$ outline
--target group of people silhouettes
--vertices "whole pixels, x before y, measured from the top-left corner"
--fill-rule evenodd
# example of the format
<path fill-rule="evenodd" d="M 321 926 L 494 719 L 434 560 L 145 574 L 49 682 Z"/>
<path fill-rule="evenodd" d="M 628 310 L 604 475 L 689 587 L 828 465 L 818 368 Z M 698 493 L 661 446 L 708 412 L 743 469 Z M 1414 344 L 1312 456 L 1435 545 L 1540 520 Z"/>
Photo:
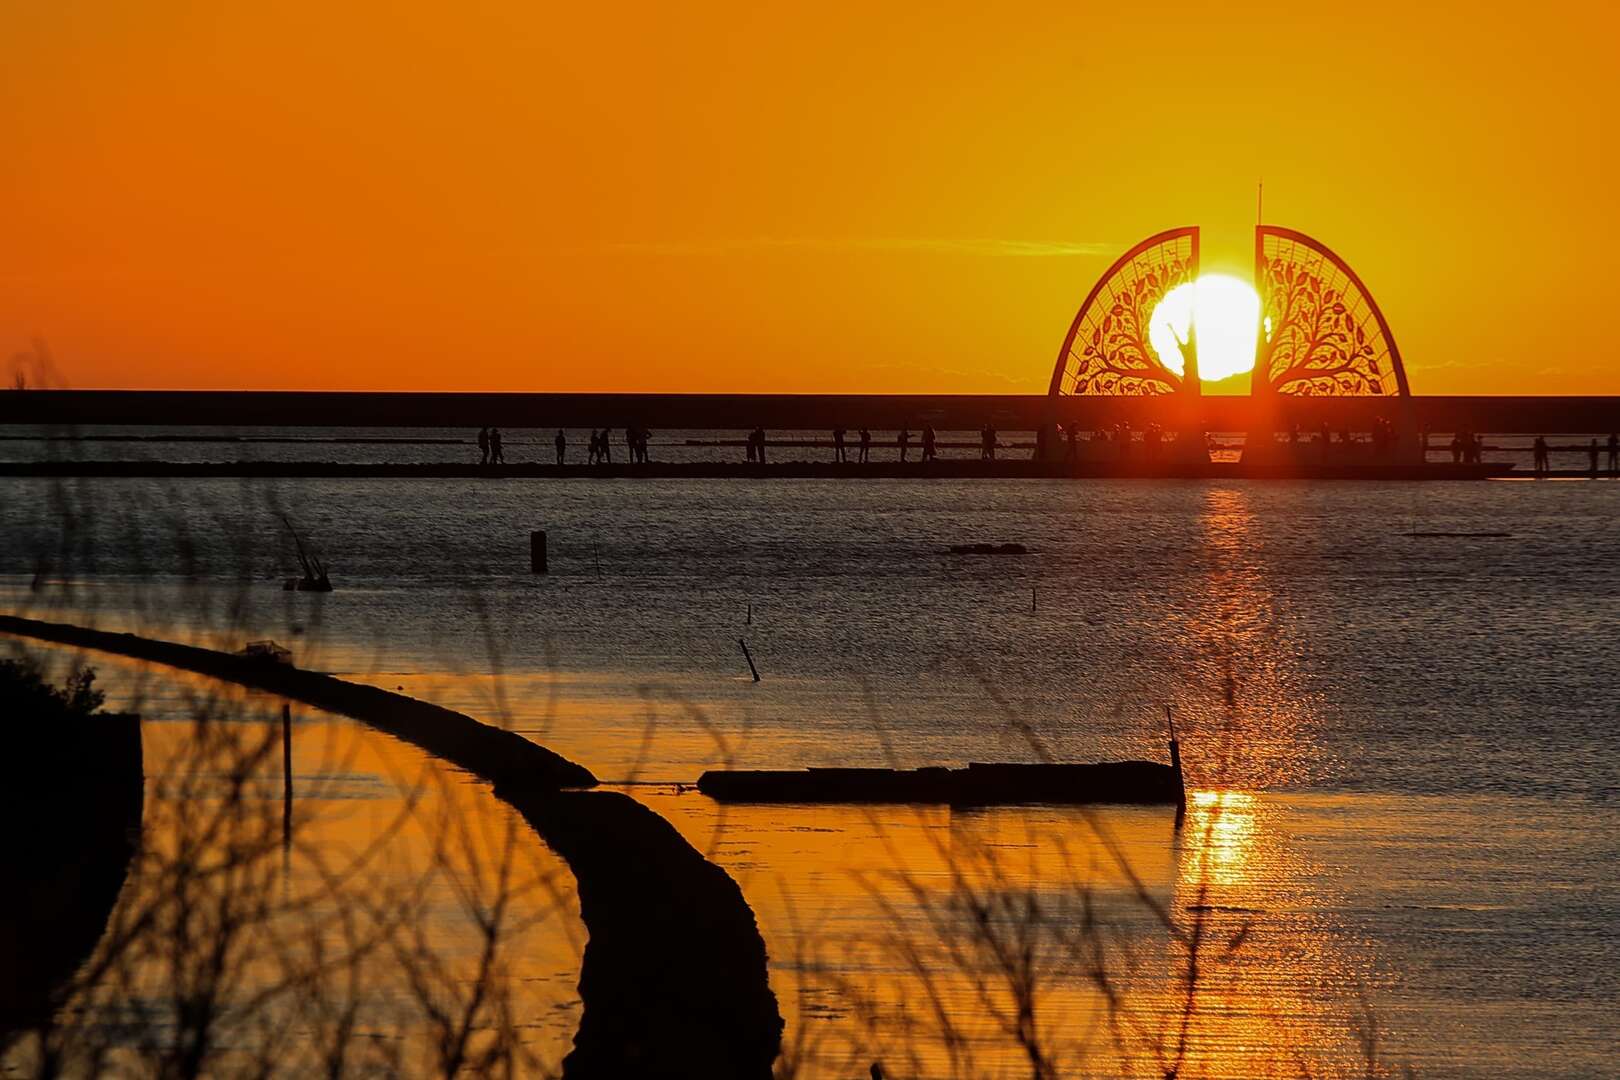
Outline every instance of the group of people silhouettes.
<path fill-rule="evenodd" d="M 746 453 L 747 461 L 751 462 L 766 463 L 766 434 L 764 428 L 761 426 L 751 430 L 746 439 Z"/>
<path fill-rule="evenodd" d="M 629 461 L 633 464 L 646 464 L 649 460 L 648 450 L 651 431 L 643 427 L 627 426 L 623 431 Z M 605 465 L 612 463 L 611 442 L 612 428 L 605 428 L 598 431 L 592 428 L 589 442 L 587 463 L 591 465 Z M 564 451 L 563 434 L 558 432 L 558 464 L 562 464 Z"/>
<path fill-rule="evenodd" d="M 1068 462 L 1078 461 L 1083 432 L 1078 422 L 1036 430 L 1035 459 L 1051 460 L 1049 440 L 1054 437 Z M 1561 449 L 1587 453 L 1589 475 L 1601 475 L 1600 464 L 1606 450 L 1606 474 L 1620 479 L 1620 433 L 1610 434 L 1604 443 L 1593 437 L 1587 446 L 1570 446 Z M 931 424 L 923 426 L 918 439 L 909 427 L 898 430 L 895 443 L 899 463 L 907 463 L 914 445 L 920 445 L 920 462 L 938 461 L 938 435 Z M 1483 437 L 1464 427 L 1453 434 L 1448 446 L 1453 464 L 1480 465 L 1485 447 Z M 477 437 L 481 466 L 505 465 L 502 432 L 495 426 L 480 428 Z M 1090 432 L 1090 441 L 1116 444 L 1116 453 L 1122 458 L 1137 439 L 1129 424 L 1122 422 Z M 651 430 L 629 425 L 622 430 L 630 463 L 647 464 Z M 587 461 L 591 466 L 612 464 L 611 428 L 592 429 L 590 434 Z M 1394 425 L 1381 417 L 1374 419 L 1369 440 L 1376 456 L 1383 457 L 1399 441 Z M 763 425 L 750 430 L 745 441 L 747 461 L 761 464 L 766 462 L 766 433 Z M 1539 476 L 1551 473 L 1551 448 L 1544 436 L 1537 435 L 1533 442 L 1534 474 Z M 980 461 L 994 461 L 999 444 L 997 431 L 988 421 L 979 431 Z M 1141 431 L 1141 453 L 1150 460 L 1156 457 L 1165 433 L 1152 423 Z M 1335 438 L 1325 423 L 1312 440 L 1326 453 L 1329 444 L 1354 444 L 1357 440 L 1347 428 Z M 839 426 L 831 431 L 835 462 L 848 463 L 850 431 Z M 872 431 L 863 427 L 856 432 L 857 463 L 870 463 L 873 440 Z M 566 465 L 568 439 L 564 429 L 557 429 L 554 439 L 556 465 Z M 1297 423 L 1285 434 L 1289 444 L 1297 444 L 1302 436 Z M 1428 428 L 1422 430 L 1421 446 L 1429 448 Z"/>
<path fill-rule="evenodd" d="M 847 463 L 846 437 L 847 429 L 841 427 L 833 429 L 832 433 L 834 448 L 834 458 L 836 462 Z M 868 463 L 870 459 L 870 451 L 872 440 L 870 431 L 864 427 L 858 430 L 858 463 Z"/>
<path fill-rule="evenodd" d="M 848 463 L 846 445 L 847 429 L 839 427 L 832 430 L 834 449 L 834 458 L 835 462 Z M 870 451 L 872 440 L 870 431 L 864 427 L 858 430 L 858 463 L 868 463 L 870 459 Z"/>
<path fill-rule="evenodd" d="M 480 428 L 477 438 L 481 465 L 505 464 L 501 433 L 497 427 Z M 648 428 L 631 426 L 624 429 L 624 436 L 630 462 L 644 464 L 649 461 L 648 449 L 651 432 Z M 612 464 L 611 441 L 612 429 L 606 428 L 599 430 L 592 428 L 588 445 L 588 465 Z M 564 429 L 558 428 L 554 436 L 555 462 L 559 467 L 566 464 L 568 440 Z"/>
<path fill-rule="evenodd" d="M 925 425 L 920 434 L 921 462 L 938 460 L 938 445 L 937 434 L 932 425 Z M 848 429 L 839 426 L 831 431 L 835 462 L 848 463 L 847 446 Z M 864 427 L 858 430 L 858 452 L 857 463 L 870 463 L 870 454 L 873 440 L 870 430 Z M 913 435 L 909 428 L 902 428 L 897 434 L 898 460 L 903 463 L 908 461 Z"/>
<path fill-rule="evenodd" d="M 1474 464 L 1481 464 L 1484 445 L 1482 437 L 1467 429 L 1461 429 L 1454 433 L 1449 446 L 1453 463 Z"/>
<path fill-rule="evenodd" d="M 1611 478 L 1620 478 L 1620 433 L 1611 433 L 1602 447 L 1596 438 L 1592 438 L 1585 449 L 1588 457 L 1588 475 L 1594 478 L 1600 475 L 1600 458 L 1603 448 L 1607 450 L 1606 472 Z M 1550 453 L 1551 449 L 1544 436 L 1537 435 L 1533 443 L 1533 473 L 1539 477 L 1551 473 Z"/>
<path fill-rule="evenodd" d="M 477 443 L 481 456 L 480 465 L 505 464 L 501 433 L 498 428 L 494 427 L 480 428 L 477 438 Z"/>
<path fill-rule="evenodd" d="M 925 426 L 921 434 L 921 460 L 925 462 L 937 460 L 937 439 L 935 431 L 930 424 Z M 903 463 L 907 461 L 912 435 L 909 429 L 902 428 L 897 437 L 897 444 L 899 452 L 899 461 Z"/>

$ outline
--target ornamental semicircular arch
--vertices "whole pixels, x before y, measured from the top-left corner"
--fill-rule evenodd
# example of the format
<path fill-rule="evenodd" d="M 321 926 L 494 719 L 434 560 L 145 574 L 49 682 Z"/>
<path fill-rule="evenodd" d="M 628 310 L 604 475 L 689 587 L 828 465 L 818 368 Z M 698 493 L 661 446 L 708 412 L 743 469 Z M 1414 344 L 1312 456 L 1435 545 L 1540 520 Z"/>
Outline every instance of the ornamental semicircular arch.
<path fill-rule="evenodd" d="M 1159 395 L 1175 393 L 1182 388 L 1182 378 L 1160 361 L 1148 338 L 1152 312 L 1167 293 L 1179 285 L 1197 280 L 1199 256 L 1199 228 L 1188 226 L 1163 231 L 1145 239 L 1118 258 L 1098 280 L 1078 310 L 1058 353 L 1048 395 Z"/>
<path fill-rule="evenodd" d="M 1261 328 L 1250 392 L 1313 396 L 1366 395 L 1410 396 L 1409 385 L 1400 352 L 1382 311 L 1357 274 L 1328 247 L 1305 234 L 1279 226 L 1261 225 L 1255 229 L 1255 285 L 1261 301 Z"/>

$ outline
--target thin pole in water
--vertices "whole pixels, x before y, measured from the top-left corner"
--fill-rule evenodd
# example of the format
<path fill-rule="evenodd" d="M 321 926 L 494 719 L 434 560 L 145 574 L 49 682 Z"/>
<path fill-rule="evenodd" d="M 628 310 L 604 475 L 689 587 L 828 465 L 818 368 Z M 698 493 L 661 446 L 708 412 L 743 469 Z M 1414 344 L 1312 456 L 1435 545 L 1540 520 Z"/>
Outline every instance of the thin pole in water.
<path fill-rule="evenodd" d="M 1036 610 L 1036 588 L 1032 586 L 1031 593 L 1031 611 L 1033 614 Z"/>
<path fill-rule="evenodd" d="M 292 751 L 290 717 L 290 705 L 284 702 L 282 713 L 282 732 L 284 787 L 283 824 L 283 847 L 290 847 L 293 800 L 292 777 Z"/>
<path fill-rule="evenodd" d="M 1185 782 L 1179 744 L 1175 731 L 1173 718 L 1170 705 L 1166 702 L 1165 711 L 1170 736 L 1169 745 L 1171 764 L 1180 791 L 1175 825 L 1179 829 L 1184 819 L 1186 802 L 1185 789 Z"/>
<path fill-rule="evenodd" d="M 760 676 L 754 663 L 745 640 L 742 638 L 738 638 L 741 648 L 750 669 L 753 679 L 756 683 L 760 681 Z"/>

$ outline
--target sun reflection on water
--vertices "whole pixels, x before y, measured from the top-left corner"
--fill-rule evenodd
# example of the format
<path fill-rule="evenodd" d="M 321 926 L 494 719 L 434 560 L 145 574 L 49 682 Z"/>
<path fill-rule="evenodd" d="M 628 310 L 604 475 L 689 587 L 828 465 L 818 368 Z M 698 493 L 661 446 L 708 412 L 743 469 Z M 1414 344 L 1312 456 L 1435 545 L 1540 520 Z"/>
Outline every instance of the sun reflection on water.
<path fill-rule="evenodd" d="M 1252 883 L 1251 863 L 1254 853 L 1257 831 L 1254 795 L 1245 792 L 1204 790 L 1190 793 L 1184 827 L 1198 846 L 1199 858 L 1182 864 L 1182 884 L 1196 884 L 1198 880 L 1225 888 L 1234 888 Z M 1196 880 L 1188 880 L 1189 874 L 1196 875 Z"/>

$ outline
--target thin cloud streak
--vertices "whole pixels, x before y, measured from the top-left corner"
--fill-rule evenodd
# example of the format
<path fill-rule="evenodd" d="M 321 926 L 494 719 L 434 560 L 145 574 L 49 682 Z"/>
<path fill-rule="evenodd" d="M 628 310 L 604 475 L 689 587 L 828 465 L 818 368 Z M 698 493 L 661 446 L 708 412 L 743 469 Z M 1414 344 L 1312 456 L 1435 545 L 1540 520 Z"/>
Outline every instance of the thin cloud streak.
<path fill-rule="evenodd" d="M 858 252 L 940 254 L 985 257 L 1090 257 L 1115 254 L 1124 249 L 1122 244 L 1095 242 L 1037 241 L 933 237 L 764 237 L 695 241 L 629 241 L 604 244 L 594 249 L 571 249 L 577 253 L 631 253 L 677 256 L 716 256 L 757 251 Z"/>

